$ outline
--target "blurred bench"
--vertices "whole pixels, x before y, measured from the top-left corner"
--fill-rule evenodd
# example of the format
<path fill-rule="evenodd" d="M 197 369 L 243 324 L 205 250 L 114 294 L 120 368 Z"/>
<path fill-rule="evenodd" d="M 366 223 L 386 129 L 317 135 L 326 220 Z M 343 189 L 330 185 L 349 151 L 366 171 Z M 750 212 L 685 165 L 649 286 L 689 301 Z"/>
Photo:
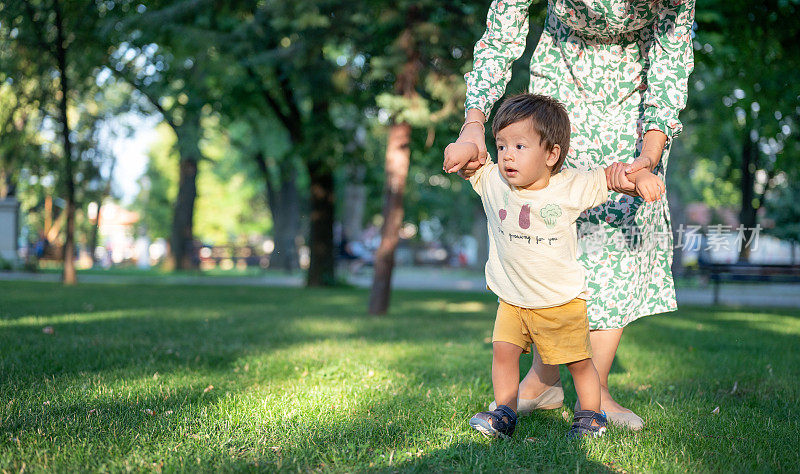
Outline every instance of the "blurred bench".
<path fill-rule="evenodd" d="M 701 262 L 699 266 L 700 273 L 708 276 L 709 280 L 714 283 L 714 291 L 713 304 L 719 304 L 719 295 L 721 283 L 726 282 L 757 282 L 780 283 L 800 283 L 800 265 L 761 264 L 739 263 L 730 264 Z"/>

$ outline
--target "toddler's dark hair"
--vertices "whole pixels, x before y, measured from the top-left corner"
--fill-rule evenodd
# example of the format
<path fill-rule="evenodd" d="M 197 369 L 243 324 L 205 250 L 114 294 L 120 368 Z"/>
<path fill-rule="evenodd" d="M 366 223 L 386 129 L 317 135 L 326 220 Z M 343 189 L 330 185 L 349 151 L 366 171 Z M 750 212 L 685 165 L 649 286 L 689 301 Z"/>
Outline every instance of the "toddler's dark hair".
<path fill-rule="evenodd" d="M 522 93 L 508 98 L 501 104 L 492 121 L 492 132 L 495 140 L 499 131 L 511 124 L 525 120 L 530 120 L 531 125 L 540 137 L 540 145 L 543 141 L 548 152 L 557 144 L 561 147 L 558 160 L 551 170 L 551 174 L 555 174 L 560 171 L 569 149 L 570 129 L 569 117 L 563 104 L 548 96 L 526 93 Z"/>

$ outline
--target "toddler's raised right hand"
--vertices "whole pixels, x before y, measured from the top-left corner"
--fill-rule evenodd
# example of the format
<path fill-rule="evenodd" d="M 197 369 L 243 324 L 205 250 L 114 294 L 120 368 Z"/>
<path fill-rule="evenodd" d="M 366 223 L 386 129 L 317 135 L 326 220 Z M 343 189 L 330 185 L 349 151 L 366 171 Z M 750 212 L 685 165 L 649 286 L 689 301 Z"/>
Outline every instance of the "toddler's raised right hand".
<path fill-rule="evenodd" d="M 647 170 L 641 170 L 637 172 L 634 183 L 637 194 L 645 200 L 645 201 L 652 202 L 660 199 L 665 192 L 665 186 L 663 181 L 659 177 Z"/>
<path fill-rule="evenodd" d="M 443 170 L 448 173 L 460 171 L 469 161 L 478 159 L 478 148 L 473 142 L 450 143 L 446 148 L 445 147 Z"/>

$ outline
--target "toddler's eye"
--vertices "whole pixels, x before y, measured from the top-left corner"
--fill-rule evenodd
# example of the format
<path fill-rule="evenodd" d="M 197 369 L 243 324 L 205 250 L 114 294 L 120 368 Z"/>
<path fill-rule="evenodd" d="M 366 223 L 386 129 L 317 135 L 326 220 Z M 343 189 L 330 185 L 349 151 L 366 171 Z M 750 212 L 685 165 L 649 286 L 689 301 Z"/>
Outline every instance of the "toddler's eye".
<path fill-rule="evenodd" d="M 521 149 L 520 150 L 524 148 L 525 146 L 521 144 L 518 144 L 517 147 L 517 149 Z"/>
<path fill-rule="evenodd" d="M 497 147 L 498 151 L 503 151 L 505 148 L 506 147 L 502 145 L 498 145 Z"/>

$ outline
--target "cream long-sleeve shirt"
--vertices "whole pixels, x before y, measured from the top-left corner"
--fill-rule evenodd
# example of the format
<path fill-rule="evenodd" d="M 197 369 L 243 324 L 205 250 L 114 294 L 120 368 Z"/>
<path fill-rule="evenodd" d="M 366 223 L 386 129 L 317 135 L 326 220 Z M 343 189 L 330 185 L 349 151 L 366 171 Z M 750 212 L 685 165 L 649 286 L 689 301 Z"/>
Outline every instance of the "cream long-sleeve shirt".
<path fill-rule="evenodd" d="M 551 178 L 545 189 L 527 190 L 509 184 L 501 175 L 496 163 L 488 161 L 470 179 L 472 186 L 480 196 L 487 216 L 489 240 L 489 256 L 485 269 L 487 285 L 500 299 L 510 304 L 527 308 L 544 308 L 562 305 L 577 297 L 587 298 L 588 294 L 583 268 L 577 260 L 577 235 L 576 220 L 583 211 L 601 204 L 608 199 L 607 181 L 603 168 L 585 172 L 565 168 Z"/>

